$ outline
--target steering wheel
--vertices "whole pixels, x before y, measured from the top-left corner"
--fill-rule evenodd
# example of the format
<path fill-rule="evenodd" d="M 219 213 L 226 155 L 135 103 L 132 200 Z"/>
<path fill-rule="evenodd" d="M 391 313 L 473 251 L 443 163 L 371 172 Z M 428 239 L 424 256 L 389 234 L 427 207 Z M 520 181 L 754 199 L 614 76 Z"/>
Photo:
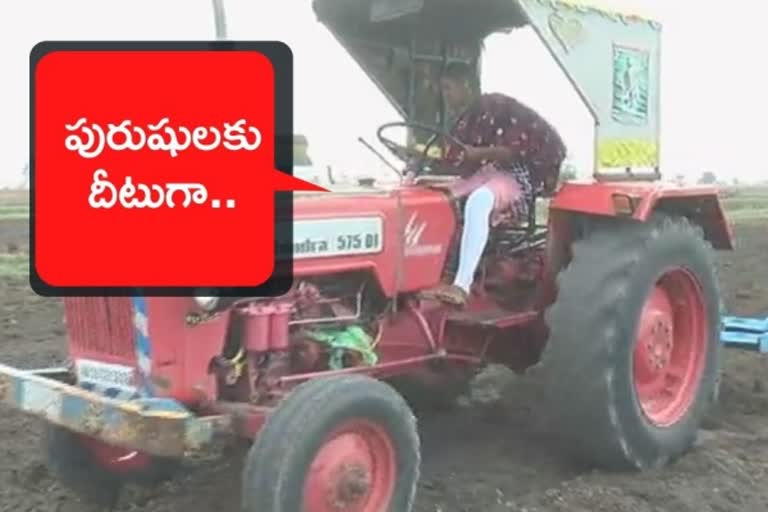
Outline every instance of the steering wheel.
<path fill-rule="evenodd" d="M 444 162 L 444 158 L 438 158 L 429 156 L 429 150 L 436 140 L 440 137 L 463 150 L 467 146 L 454 136 L 446 131 L 433 126 L 414 122 L 408 122 L 398 121 L 388 123 L 381 125 L 377 131 L 377 136 L 379 140 L 393 155 L 407 164 L 412 164 L 414 159 L 416 159 L 416 165 L 414 171 L 416 175 L 420 174 L 427 162 Z M 416 150 L 399 144 L 384 136 L 382 132 L 388 128 L 400 127 L 416 129 L 431 133 L 432 135 L 421 152 Z"/>

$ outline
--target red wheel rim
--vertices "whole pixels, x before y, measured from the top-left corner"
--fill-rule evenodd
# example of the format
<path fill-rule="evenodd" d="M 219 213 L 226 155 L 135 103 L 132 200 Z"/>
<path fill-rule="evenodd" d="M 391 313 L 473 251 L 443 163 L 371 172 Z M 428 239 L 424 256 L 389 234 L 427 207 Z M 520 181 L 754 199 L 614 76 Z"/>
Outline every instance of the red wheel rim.
<path fill-rule="evenodd" d="M 388 509 L 394 492 L 396 477 L 396 460 L 395 451 L 389 436 L 381 427 L 364 420 L 354 420 L 346 423 L 334 431 L 322 445 L 310 467 L 304 489 L 304 511 L 309 512 L 378 512 Z"/>
<path fill-rule="evenodd" d="M 120 474 L 126 474 L 133 471 L 137 471 L 147 467 L 151 462 L 150 458 L 147 454 L 128 449 L 107 444 L 96 439 L 82 436 L 81 439 L 84 445 L 99 466 L 109 471 Z"/>
<path fill-rule="evenodd" d="M 644 305 L 639 322 L 633 360 L 634 383 L 640 406 L 647 418 L 657 427 L 667 427 L 676 423 L 685 415 L 695 400 L 705 366 L 709 333 L 706 308 L 703 293 L 695 276 L 685 269 L 677 268 L 664 273 L 656 283 Z"/>

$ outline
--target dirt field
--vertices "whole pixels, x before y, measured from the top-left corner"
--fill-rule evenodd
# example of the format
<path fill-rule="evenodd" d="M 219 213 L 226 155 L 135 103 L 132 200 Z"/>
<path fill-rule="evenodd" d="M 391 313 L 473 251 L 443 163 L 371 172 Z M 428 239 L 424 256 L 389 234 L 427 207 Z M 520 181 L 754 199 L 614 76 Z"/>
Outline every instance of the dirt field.
<path fill-rule="evenodd" d="M 416 511 L 425 512 L 567 511 L 572 512 L 765 512 L 768 505 L 768 359 L 751 354 L 728 354 L 720 419 L 703 433 L 699 447 L 672 467 L 657 472 L 638 475 L 588 473 L 566 464 L 537 437 L 530 424 L 526 410 L 535 405 L 516 395 L 514 378 L 501 372 L 491 373 L 478 383 L 478 399 L 454 416 L 430 418 L 423 422 L 424 465 Z M 65 342 L 59 302 L 34 295 L 27 286 L 22 252 L 27 248 L 27 222 L 16 208 L 7 207 L 0 215 L 0 265 L 4 274 L 0 283 L 0 361 L 29 368 L 57 364 L 63 358 Z M 38 422 L 4 409 L 0 415 L 0 511 L 84 511 L 81 505 L 48 476 L 41 457 Z M 206 462 L 196 461 L 177 480 L 151 492 L 128 491 L 118 510 L 206 512 L 239 510 L 239 458 L 223 456 Z M 729 312 L 747 315 L 768 315 L 768 220 L 739 215 L 735 230 L 739 246 L 736 252 L 722 255 L 721 274 Z M 497 403 L 489 391 L 505 389 Z"/>

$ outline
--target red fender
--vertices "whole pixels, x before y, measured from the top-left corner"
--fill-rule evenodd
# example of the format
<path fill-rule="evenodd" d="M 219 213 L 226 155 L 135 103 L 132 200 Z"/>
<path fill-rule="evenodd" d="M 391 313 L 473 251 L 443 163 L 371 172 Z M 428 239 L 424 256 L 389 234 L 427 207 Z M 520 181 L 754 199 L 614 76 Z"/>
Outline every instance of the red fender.
<path fill-rule="evenodd" d="M 674 184 L 655 182 L 613 182 L 605 183 L 593 182 L 571 182 L 564 184 L 551 200 L 549 208 L 553 211 L 571 212 L 620 217 L 630 217 L 642 222 L 647 220 L 654 211 L 660 210 L 685 216 L 702 227 L 706 238 L 717 250 L 730 250 L 734 249 L 733 231 L 725 216 L 717 188 L 710 186 L 681 187 Z"/>

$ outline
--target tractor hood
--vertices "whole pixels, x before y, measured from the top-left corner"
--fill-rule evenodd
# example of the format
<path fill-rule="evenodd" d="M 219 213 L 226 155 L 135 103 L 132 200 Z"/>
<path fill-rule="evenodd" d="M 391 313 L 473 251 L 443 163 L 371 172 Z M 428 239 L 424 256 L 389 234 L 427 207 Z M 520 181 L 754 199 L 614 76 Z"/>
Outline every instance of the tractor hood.
<path fill-rule="evenodd" d="M 331 197 L 343 197 L 354 196 L 359 199 L 363 199 L 368 196 L 374 196 L 391 195 L 396 193 L 392 186 L 386 187 L 374 184 L 369 186 L 360 184 L 350 183 L 342 183 L 344 184 L 322 185 L 326 188 L 327 192 L 307 191 L 294 191 L 294 197 L 298 204 L 303 204 L 300 202 L 318 199 L 325 199 Z"/>
<path fill-rule="evenodd" d="M 446 259 L 450 240 L 456 228 L 455 208 L 442 191 L 421 187 L 378 187 L 340 186 L 329 192 L 307 193 L 302 192 L 295 195 L 293 212 L 292 245 L 283 249 L 292 251 L 295 277 L 364 270 L 373 272 L 384 294 L 391 296 L 398 290 L 403 291 L 425 287 L 437 282 Z M 408 279 L 398 285 L 397 268 L 405 273 L 399 277 Z"/>

